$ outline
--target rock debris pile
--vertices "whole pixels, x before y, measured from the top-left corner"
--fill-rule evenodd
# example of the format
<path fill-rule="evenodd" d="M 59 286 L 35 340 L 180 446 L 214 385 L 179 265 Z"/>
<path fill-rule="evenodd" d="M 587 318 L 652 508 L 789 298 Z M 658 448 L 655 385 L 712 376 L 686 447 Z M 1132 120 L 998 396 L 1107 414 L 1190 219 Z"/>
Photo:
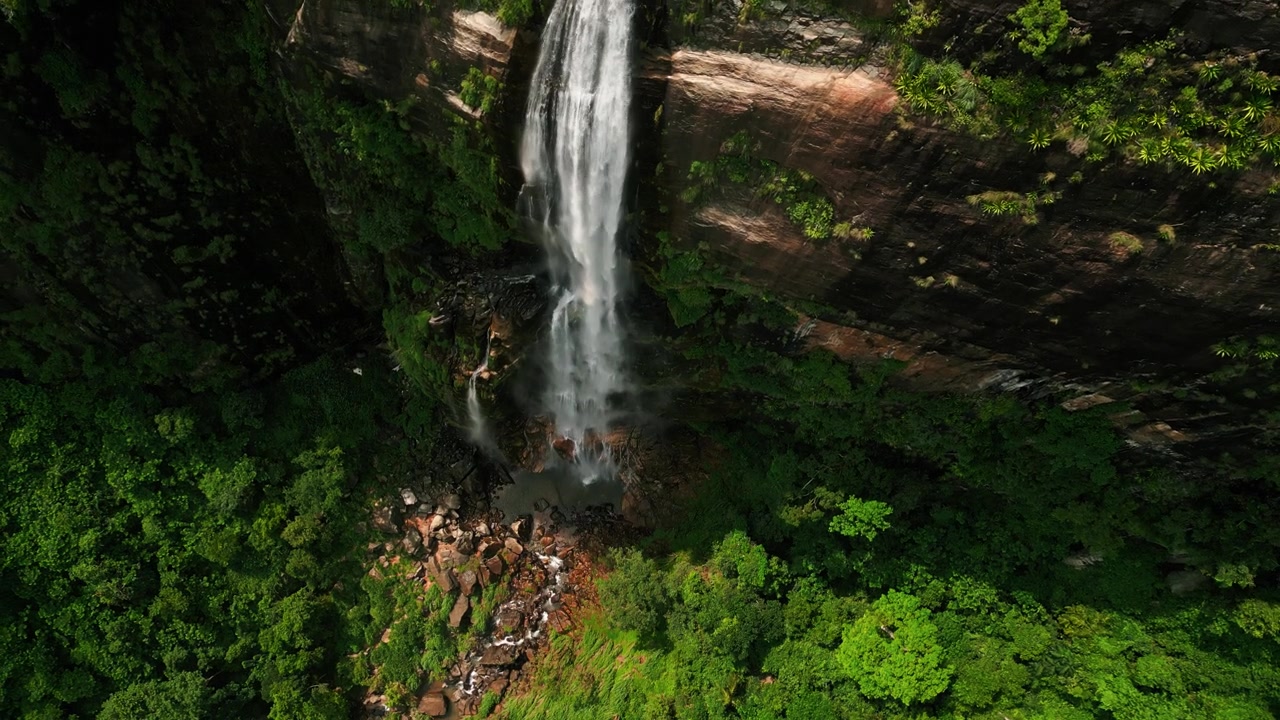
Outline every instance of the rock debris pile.
<path fill-rule="evenodd" d="M 515 683 L 524 664 L 532 657 L 549 629 L 562 633 L 573 628 L 573 611 L 578 605 L 572 571 L 579 554 L 577 536 L 566 525 L 566 517 L 543 500 L 535 504 L 533 513 L 509 520 L 494 510 L 463 515 L 463 496 L 450 492 L 433 503 L 420 502 L 414 491 L 404 488 L 397 503 L 377 507 L 373 521 L 380 530 L 399 539 L 369 546 L 379 556 L 369 573 L 376 576 L 409 560 L 413 568 L 411 579 L 427 588 L 434 586 L 454 599 L 447 622 L 457 633 L 470 632 L 477 637 L 470 650 L 429 685 L 417 701 L 416 712 L 431 717 L 475 715 L 486 692 L 500 697 Z M 383 696 L 374 694 L 365 699 L 365 717 L 380 717 L 389 712 Z M 480 617 L 484 627 L 472 626 Z"/>

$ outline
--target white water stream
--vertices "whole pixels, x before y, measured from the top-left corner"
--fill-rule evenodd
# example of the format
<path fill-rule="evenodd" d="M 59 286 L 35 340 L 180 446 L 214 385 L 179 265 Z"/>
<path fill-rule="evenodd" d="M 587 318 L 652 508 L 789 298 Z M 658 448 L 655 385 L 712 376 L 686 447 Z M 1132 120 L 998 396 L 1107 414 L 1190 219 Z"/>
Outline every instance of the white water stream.
<path fill-rule="evenodd" d="M 520 156 L 527 189 L 537 199 L 531 212 L 541 225 L 552 272 L 554 303 L 549 342 L 550 351 L 546 409 L 552 416 L 558 437 L 571 440 L 570 453 L 585 470 L 582 478 L 588 482 L 606 473 L 612 462 L 602 442 L 613 415 L 612 398 L 623 389 L 623 347 L 618 312 L 620 285 L 617 242 L 622 215 L 629 142 L 631 0 L 558 0 L 548 18 L 530 90 Z"/>
<path fill-rule="evenodd" d="M 468 383 L 467 406 L 472 442 L 481 447 L 489 447 L 492 441 L 489 436 L 487 426 L 479 400 L 476 384 L 479 377 L 488 369 L 492 340 L 492 331 L 486 328 L 486 339 L 483 359 L 471 374 Z"/>

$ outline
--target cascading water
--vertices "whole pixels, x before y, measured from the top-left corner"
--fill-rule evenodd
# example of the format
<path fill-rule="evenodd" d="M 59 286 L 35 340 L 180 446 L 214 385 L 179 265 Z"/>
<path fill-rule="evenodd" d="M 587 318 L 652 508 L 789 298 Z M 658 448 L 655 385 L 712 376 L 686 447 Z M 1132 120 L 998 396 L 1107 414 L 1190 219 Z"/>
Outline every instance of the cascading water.
<path fill-rule="evenodd" d="M 602 440 L 612 417 L 611 398 L 623 389 L 622 342 L 618 311 L 620 288 L 617 242 L 622 213 L 629 140 L 631 0 L 558 0 L 548 18 L 530 92 L 521 155 L 527 197 L 536 198 L 531 214 L 541 225 L 550 260 L 555 298 L 550 328 L 550 358 L 546 408 L 553 417 L 560 443 L 585 470 L 584 479 L 589 482 L 612 464 Z"/>
<path fill-rule="evenodd" d="M 478 379 L 488 368 L 492 339 L 492 333 L 486 329 L 486 339 L 484 355 L 480 365 L 475 368 L 469 379 L 468 385 L 467 404 L 471 437 L 473 443 L 484 448 L 491 444 L 486 424 L 478 396 L 476 384 Z"/>

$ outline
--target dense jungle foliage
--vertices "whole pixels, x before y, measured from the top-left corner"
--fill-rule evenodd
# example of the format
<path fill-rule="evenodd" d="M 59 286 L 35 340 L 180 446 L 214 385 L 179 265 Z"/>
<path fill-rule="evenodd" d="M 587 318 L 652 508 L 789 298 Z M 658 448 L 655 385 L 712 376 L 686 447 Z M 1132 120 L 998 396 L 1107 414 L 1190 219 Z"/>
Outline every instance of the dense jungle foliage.
<path fill-rule="evenodd" d="M 367 102 L 307 107 L 307 95 L 286 92 L 268 60 L 275 24 L 262 3 L 14 1 L 0 4 L 4 94 L 0 107 L 0 448 L 0 645 L 0 716 L 18 718 L 347 718 L 365 674 L 343 659 L 371 645 L 392 622 L 391 587 L 364 576 L 371 504 L 422 471 L 441 423 L 440 405 L 420 402 L 381 351 L 354 360 L 346 347 L 377 335 L 366 307 L 378 307 L 381 267 L 361 288 L 375 299 L 348 296 L 335 248 L 345 241 L 354 266 L 366 246 L 386 253 L 420 236 L 441 243 L 495 244 L 486 213 L 466 203 L 487 199 L 452 171 L 473 157 L 457 143 L 421 148 L 405 144 L 395 109 Z M 348 134 L 334 149 L 363 163 L 339 191 L 311 180 L 329 168 L 299 149 L 290 115 L 303 127 Z M 323 192 L 357 206 L 351 238 L 330 227 Z M 493 157 L 482 155 L 478 172 L 488 172 Z M 416 209 L 407 217 L 392 202 Z"/>
<path fill-rule="evenodd" d="M 282 32 L 267 3 L 158 0 L 0 0 L 0 316 L 0 716 L 18 718 L 350 718 L 367 684 L 402 702 L 470 640 L 445 628 L 449 602 L 367 574 L 370 508 L 430 463 L 455 383 L 447 362 L 474 341 L 436 333 L 429 322 L 447 283 L 506 248 L 516 225 L 484 122 L 443 112 L 429 134 L 410 132 L 412 102 L 374 101 L 315 66 L 286 79 L 273 59 Z M 700 370 L 690 383 L 754 413 L 692 427 L 706 442 L 710 481 L 678 498 L 654 535 L 611 554 L 593 609 L 574 632 L 553 637 L 520 693 L 484 708 L 506 718 L 945 718 L 951 720 L 1169 719 L 1260 720 L 1280 715 L 1280 471 L 1273 448 L 1171 470 L 1129 453 L 1102 411 L 1073 412 L 1011 398 L 911 394 L 893 382 L 893 366 L 855 370 L 822 353 L 803 353 L 796 312 L 719 273 L 712 258 L 659 236 L 639 264 L 670 313 L 668 344 Z M 902 51 L 899 84 L 909 103 L 977 132 L 1018 132 L 1031 146 L 1086 140 L 1090 154 L 1179 162 L 1200 173 L 1274 158 L 1273 79 L 1237 57 L 1189 61 L 1162 40 L 1080 73 L 1065 63 L 1077 38 L 1057 1 L 1034 0 L 1012 16 L 1002 52 L 1028 56 L 1032 70 L 1014 73 L 991 57 L 971 62 Z M 812 241 L 860 234 L 810 179 L 756 158 L 749 137 L 734 137 L 715 160 L 692 169 L 690 194 L 751 193 L 774 200 Z M 501 86 L 481 71 L 433 68 L 431 81 L 448 84 L 482 119 L 500 103 Z M 897 34 L 915 38 L 937 25 L 927 4 L 905 7 Z M 467 2 L 522 25 L 537 13 L 529 1 Z M 397 12 L 425 12 L 429 2 L 386 0 Z M 394 359 L 351 348 L 385 339 Z M 499 590 L 488 590 L 475 608 L 480 627 Z M 743 22 L 770 10 L 755 1 L 742 4 Z M 1236 342 L 1223 355 L 1271 352 Z"/>
<path fill-rule="evenodd" d="M 506 717 L 848 718 L 1061 719 L 1272 718 L 1280 708 L 1280 596 L 1276 592 L 1277 510 L 1260 497 L 1278 484 L 1272 454 L 1255 466 L 1235 466 L 1229 458 L 1191 478 L 1133 463 L 1103 413 L 1024 405 L 1012 399 L 921 396 L 894 387 L 892 366 L 855 373 L 825 353 L 794 356 L 786 343 L 764 343 L 797 326 L 793 313 L 719 276 L 700 255 L 667 249 L 657 285 L 670 297 L 672 318 L 692 329 L 679 338 L 688 356 L 704 363 L 707 381 L 761 410 L 757 418 L 708 424 L 701 430 L 724 449 L 708 483 L 681 507 L 678 517 L 636 548 L 619 548 L 599 589 L 601 609 L 578 635 L 558 637 L 536 667 L 535 691 L 505 704 Z"/>

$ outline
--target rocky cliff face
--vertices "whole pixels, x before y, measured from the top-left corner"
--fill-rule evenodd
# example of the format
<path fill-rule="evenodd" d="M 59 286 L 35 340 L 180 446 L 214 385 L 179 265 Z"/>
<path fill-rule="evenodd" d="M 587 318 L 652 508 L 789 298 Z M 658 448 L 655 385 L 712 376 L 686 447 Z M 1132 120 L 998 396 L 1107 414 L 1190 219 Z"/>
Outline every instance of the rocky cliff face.
<path fill-rule="evenodd" d="M 673 196 L 684 187 L 678 169 L 714 156 L 721 142 L 742 129 L 762 141 L 760 154 L 780 165 L 808 172 L 827 190 L 839 216 L 874 231 L 870 239 L 809 241 L 770 199 L 738 198 L 676 207 L 669 222 L 674 235 L 706 246 L 742 279 L 795 299 L 817 301 L 834 311 L 827 319 L 851 328 L 899 339 L 912 357 L 927 355 L 978 363 L 991 371 L 970 376 L 961 386 L 984 387 L 1003 377 L 1052 378 L 1059 387 L 1075 385 L 1148 406 L 1155 417 L 1188 431 L 1219 432 L 1218 409 L 1172 402 L 1160 392 L 1136 394 L 1126 381 L 1156 378 L 1181 395 L 1222 364 L 1210 349 L 1228 337 L 1260 335 L 1274 322 L 1280 257 L 1261 246 L 1280 238 L 1280 200 L 1265 193 L 1267 177 L 1252 173 L 1213 182 L 1148 168 L 1088 165 L 1067 150 L 1034 155 L 1009 142 L 980 142 L 897 113 L 896 93 L 875 67 L 847 70 L 797 65 L 721 51 L 677 50 L 671 54 L 663 105 L 667 159 L 676 169 Z M 984 193 L 1029 193 L 1042 188 L 1061 196 L 1029 217 L 987 218 L 968 199 Z M 868 340 L 866 353 L 903 356 Z M 666 58 L 651 61 L 650 74 L 664 71 Z M 1173 240 L 1160 239 L 1160 226 L 1173 228 Z"/>
<path fill-rule="evenodd" d="M 1038 153 L 1011 139 L 979 140 L 905 112 L 871 39 L 845 21 L 793 13 L 740 23 L 739 8 L 727 3 L 694 29 L 676 17 L 680 8 L 650 7 L 642 16 L 676 44 L 642 50 L 637 69 L 638 177 L 654 177 L 658 162 L 666 169 L 657 191 L 672 199 L 668 214 L 650 215 L 649 231 L 668 231 L 678 245 L 704 248 L 729 274 L 814 311 L 801 334 L 851 360 L 893 357 L 910 361 L 904 377 L 924 388 L 969 390 L 995 388 L 1069 393 L 1074 408 L 1125 399 L 1137 410 L 1116 417 L 1137 439 L 1171 445 L 1237 443 L 1263 429 L 1250 410 L 1251 393 L 1209 376 L 1224 366 L 1212 348 L 1230 338 L 1257 338 L 1275 325 L 1280 257 L 1269 247 L 1280 243 L 1280 197 L 1267 193 L 1275 174 L 1261 170 L 1205 176 L 1118 161 L 1086 162 L 1078 147 L 1056 145 Z M 413 94 L 471 115 L 451 89 L 460 70 L 475 65 L 505 81 L 502 109 L 488 120 L 510 173 L 535 33 L 515 31 L 480 13 L 402 11 L 345 0 L 306 0 L 289 12 L 288 47 L 393 102 Z M 759 158 L 812 177 L 834 206 L 836 218 L 867 232 L 823 241 L 808 239 L 777 203 L 754 194 L 725 192 L 695 202 L 680 202 L 693 162 L 714 160 L 724 140 L 743 131 L 757 142 Z M 1273 2 L 1243 0 L 1217 3 L 1072 3 L 1072 16 L 1090 29 L 1101 52 L 1118 37 L 1113 25 L 1155 38 L 1181 28 L 1207 47 L 1264 50 L 1280 38 Z M 977 32 L 983 21 L 1012 13 L 1015 3 L 973 2 L 961 24 L 933 30 L 929 38 Z M 983 214 L 983 198 L 1014 198 L 1021 209 L 1014 217 Z M 884 14 L 888 8 L 868 2 L 866 12 Z"/>

